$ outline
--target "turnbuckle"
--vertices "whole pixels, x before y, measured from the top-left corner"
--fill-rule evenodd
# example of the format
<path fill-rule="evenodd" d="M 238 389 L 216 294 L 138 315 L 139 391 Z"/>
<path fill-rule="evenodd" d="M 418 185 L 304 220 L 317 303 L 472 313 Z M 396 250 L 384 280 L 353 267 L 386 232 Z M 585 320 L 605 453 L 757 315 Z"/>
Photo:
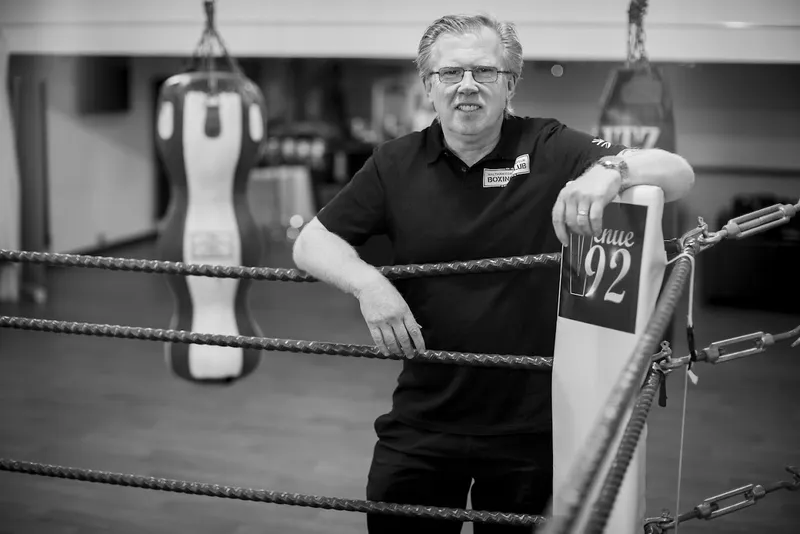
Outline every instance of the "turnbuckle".
<path fill-rule="evenodd" d="M 742 239 L 784 224 L 800 210 L 800 201 L 797 205 L 785 204 L 776 204 L 733 218 L 717 232 L 707 232 L 697 237 L 701 245 L 701 251 L 711 247 L 725 238 Z"/>
<path fill-rule="evenodd" d="M 800 325 L 792 330 L 778 334 L 765 333 L 760 331 L 723 340 L 712 342 L 709 346 L 697 351 L 698 355 L 697 360 L 713 364 L 722 363 L 764 352 L 768 347 L 778 342 L 800 336 Z M 689 364 L 691 356 L 687 355 L 679 358 L 663 357 L 656 362 L 664 370 L 671 370 Z M 749 342 L 749 347 L 733 350 L 733 346 Z M 800 337 L 791 344 L 791 348 L 800 346 Z"/>
<path fill-rule="evenodd" d="M 759 485 L 755 485 L 751 483 L 704 500 L 702 503 L 696 506 L 697 517 L 700 519 L 710 520 L 754 505 L 756 501 L 764 497 L 767 493 L 763 486 Z M 742 495 L 741 500 L 720 509 L 719 502 Z"/>
<path fill-rule="evenodd" d="M 780 481 L 767 487 L 760 484 L 749 484 L 706 499 L 694 509 L 697 518 L 709 520 L 746 508 L 755 504 L 769 493 L 781 489 L 794 491 L 800 488 L 800 470 L 792 465 L 785 468 L 793 477 L 793 482 Z M 719 502 L 740 496 L 741 500 L 725 507 L 720 508 Z"/>
<path fill-rule="evenodd" d="M 709 520 L 738 511 L 756 504 L 756 501 L 764 497 L 767 493 L 764 487 L 760 485 L 749 484 L 706 499 L 688 512 L 674 518 L 665 510 L 660 517 L 649 518 L 645 520 L 645 532 L 655 534 L 661 534 L 666 531 L 675 528 L 677 524 L 692 519 L 698 519 Z M 721 508 L 719 502 L 742 495 L 742 500 Z"/>
<path fill-rule="evenodd" d="M 725 362 L 760 353 L 764 351 L 767 346 L 774 344 L 774 339 L 772 335 L 761 332 L 757 332 L 735 337 L 720 341 L 713 342 L 701 351 L 702 355 L 701 359 L 713 364 Z M 731 346 L 752 341 L 752 347 L 737 350 L 729 350 Z"/>
<path fill-rule="evenodd" d="M 749 484 L 706 499 L 690 511 L 675 517 L 670 514 L 668 510 L 664 510 L 660 517 L 651 517 L 644 520 L 644 534 L 663 534 L 668 530 L 675 528 L 677 524 L 693 519 L 710 520 L 751 506 L 768 494 L 781 489 L 792 491 L 800 490 L 800 468 L 793 466 L 786 466 L 785 470 L 791 474 L 793 478 L 792 482 L 786 481 L 780 481 L 776 483 L 767 485 L 755 484 Z M 724 507 L 719 506 L 721 502 L 736 497 L 742 497 L 738 501 Z"/>

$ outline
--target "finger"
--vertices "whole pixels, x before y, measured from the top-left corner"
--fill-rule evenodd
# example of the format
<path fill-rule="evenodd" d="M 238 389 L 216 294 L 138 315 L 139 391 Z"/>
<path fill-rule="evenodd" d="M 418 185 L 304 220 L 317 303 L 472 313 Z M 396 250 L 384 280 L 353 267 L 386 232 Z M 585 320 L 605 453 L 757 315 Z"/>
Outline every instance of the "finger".
<path fill-rule="evenodd" d="M 596 201 L 591 205 L 589 212 L 589 216 L 591 228 L 593 235 L 597 237 L 601 235 L 603 228 L 602 218 L 604 210 L 604 206 L 602 202 Z"/>
<path fill-rule="evenodd" d="M 391 325 L 387 323 L 383 323 L 381 326 L 381 330 L 388 349 L 390 353 L 395 355 L 402 356 L 403 353 L 397 341 L 395 334 Z"/>
<path fill-rule="evenodd" d="M 390 354 L 385 342 L 381 329 L 374 325 L 369 325 L 369 330 L 374 343 L 379 349 L 381 353 L 385 356 L 389 356 Z"/>
<path fill-rule="evenodd" d="M 416 349 L 416 353 L 423 352 L 426 350 L 423 336 L 422 337 L 421 328 L 413 317 L 409 312 L 404 318 L 404 323 L 414 345 Z"/>
<path fill-rule="evenodd" d="M 565 211 L 566 205 L 560 194 L 553 208 L 552 215 L 552 224 L 557 237 L 564 247 L 568 247 L 568 232 L 565 223 Z"/>
<path fill-rule="evenodd" d="M 565 212 L 564 216 L 565 224 L 568 230 L 569 231 L 576 234 L 581 234 L 577 219 L 578 215 L 577 214 L 578 210 L 576 201 L 572 199 L 566 199 L 565 204 Z"/>
<path fill-rule="evenodd" d="M 411 343 L 411 339 L 404 323 L 402 319 L 391 323 L 395 336 L 399 343 L 403 354 L 408 358 L 413 358 L 414 354 L 414 349 Z"/>
<path fill-rule="evenodd" d="M 592 228 L 590 222 L 590 211 L 592 204 L 588 202 L 582 201 L 578 203 L 576 214 L 576 222 L 579 233 L 587 236 L 592 234 Z"/>

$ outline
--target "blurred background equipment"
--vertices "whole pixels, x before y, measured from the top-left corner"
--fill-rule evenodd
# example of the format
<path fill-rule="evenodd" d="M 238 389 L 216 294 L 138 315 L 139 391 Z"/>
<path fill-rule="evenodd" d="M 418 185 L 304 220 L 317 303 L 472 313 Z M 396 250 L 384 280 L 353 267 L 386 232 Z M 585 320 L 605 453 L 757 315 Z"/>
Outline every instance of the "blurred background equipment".
<path fill-rule="evenodd" d="M 644 21 L 648 6 L 648 0 L 631 0 L 628 10 L 628 47 L 626 64 L 612 70 L 601 99 L 601 110 L 596 134 L 603 140 L 639 149 L 659 148 L 671 152 L 677 152 L 675 124 L 672 99 L 669 87 L 660 68 L 650 62 L 646 51 Z M 678 203 L 667 203 L 664 207 L 662 220 L 663 234 L 668 239 L 682 234 L 678 217 Z M 673 342 L 674 321 L 668 326 L 665 337 L 668 341 Z"/>
<path fill-rule="evenodd" d="M 261 240 L 248 201 L 248 182 L 264 136 L 266 115 L 262 92 L 243 74 L 216 31 L 214 1 L 206 0 L 204 4 L 206 16 L 205 28 L 189 69 L 166 80 L 159 99 L 156 131 L 159 154 L 171 182 L 171 201 L 157 244 L 159 259 L 175 262 L 237 266 L 258 266 L 261 259 Z M 260 336 L 260 330 L 249 309 L 248 292 L 252 280 L 221 279 L 173 276 L 166 278 L 175 300 L 171 324 L 174 329 L 230 335 Z M 166 343 L 164 347 L 171 370 L 182 379 L 204 383 L 232 382 L 247 376 L 256 369 L 261 355 L 260 350 L 206 345 Z M 216 59 L 217 53 L 223 56 L 227 69 Z"/>
<path fill-rule="evenodd" d="M 21 189 L 18 161 L 13 129 L 12 110 L 8 93 L 4 91 L 0 93 L 0 192 L 0 249 L 21 249 Z M 15 302 L 20 297 L 22 265 L 11 263 L 0 263 L 0 302 L 6 301 Z M 0 28 L 0 87 L 4 88 L 8 87 L 9 53 L 4 34 Z"/>

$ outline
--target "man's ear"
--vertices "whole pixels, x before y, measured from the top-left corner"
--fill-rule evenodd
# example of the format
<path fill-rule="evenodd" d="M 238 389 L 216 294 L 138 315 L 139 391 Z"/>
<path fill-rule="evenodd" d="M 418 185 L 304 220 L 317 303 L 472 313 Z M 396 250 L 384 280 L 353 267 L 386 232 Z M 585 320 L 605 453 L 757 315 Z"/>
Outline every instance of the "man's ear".
<path fill-rule="evenodd" d="M 516 86 L 517 82 L 517 78 L 516 76 L 512 76 L 507 79 L 508 96 L 508 100 L 511 100 L 515 94 Z"/>
<path fill-rule="evenodd" d="M 425 92 L 426 97 L 428 101 L 435 110 L 435 105 L 434 100 L 432 96 L 432 84 L 431 77 L 424 78 L 422 81 Z"/>

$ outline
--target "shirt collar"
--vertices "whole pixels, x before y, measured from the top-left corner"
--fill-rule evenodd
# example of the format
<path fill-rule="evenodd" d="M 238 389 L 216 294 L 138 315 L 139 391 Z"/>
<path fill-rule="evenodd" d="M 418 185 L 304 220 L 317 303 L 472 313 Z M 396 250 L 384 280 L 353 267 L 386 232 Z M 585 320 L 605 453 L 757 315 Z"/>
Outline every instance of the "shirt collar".
<path fill-rule="evenodd" d="M 515 116 L 504 117 L 501 132 L 500 140 L 494 149 L 487 155 L 485 159 L 514 159 L 517 155 L 517 144 L 519 137 L 519 127 L 520 121 L 517 121 Z M 426 151 L 428 163 L 433 163 L 443 154 L 447 151 L 444 141 L 441 125 L 438 119 L 434 119 L 428 130 Z"/>

